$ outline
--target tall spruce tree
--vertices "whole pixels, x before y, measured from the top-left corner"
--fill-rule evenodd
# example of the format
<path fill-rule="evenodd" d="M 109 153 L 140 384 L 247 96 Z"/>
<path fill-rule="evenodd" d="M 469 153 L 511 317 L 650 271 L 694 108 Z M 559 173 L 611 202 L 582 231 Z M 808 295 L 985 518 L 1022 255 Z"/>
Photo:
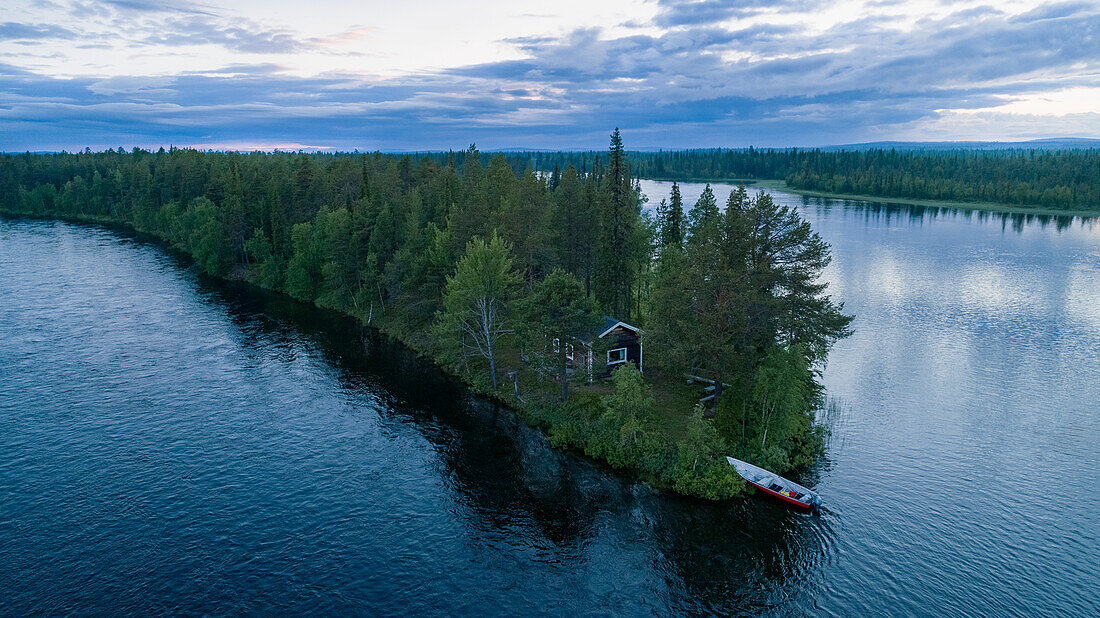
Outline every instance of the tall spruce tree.
<path fill-rule="evenodd" d="M 607 311 L 620 319 L 629 319 L 631 307 L 631 292 L 634 281 L 633 262 L 638 214 L 631 184 L 629 167 L 619 130 L 617 127 L 611 136 L 608 165 L 601 189 L 601 236 L 599 246 L 596 297 Z"/>
<path fill-rule="evenodd" d="M 669 199 L 666 203 L 663 199 L 658 209 L 659 229 L 659 240 L 661 247 L 669 246 L 682 247 L 685 231 L 685 227 L 682 198 L 678 183 L 673 182 Z"/>
<path fill-rule="evenodd" d="M 585 186 L 574 167 L 570 164 L 561 174 L 557 187 L 553 193 L 552 210 L 550 219 L 551 235 L 550 241 L 557 249 L 556 256 L 556 264 L 574 275 L 585 284 L 586 295 L 589 291 L 593 266 L 593 246 L 596 242 L 598 231 L 598 222 L 594 200 L 586 194 Z"/>
<path fill-rule="evenodd" d="M 649 307 L 650 313 L 646 325 L 647 344 L 656 354 L 650 357 L 659 359 L 658 364 L 665 369 L 677 371 L 688 369 L 692 353 L 687 344 L 690 340 L 693 325 L 685 316 L 685 305 L 690 293 L 687 262 L 684 252 L 684 242 L 682 200 L 678 187 L 674 182 L 671 198 L 661 202 L 658 213 L 658 236 L 660 244 L 655 267 Z"/>

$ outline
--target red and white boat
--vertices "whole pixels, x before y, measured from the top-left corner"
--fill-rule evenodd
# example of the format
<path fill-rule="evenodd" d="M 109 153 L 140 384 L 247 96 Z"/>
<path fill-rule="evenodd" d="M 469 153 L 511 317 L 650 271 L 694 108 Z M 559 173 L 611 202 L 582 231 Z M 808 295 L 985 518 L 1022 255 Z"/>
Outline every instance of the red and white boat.
<path fill-rule="evenodd" d="M 805 487 L 757 466 L 728 456 L 727 460 L 747 482 L 766 494 L 773 496 L 797 507 L 808 509 L 820 507 L 821 499 L 817 493 Z"/>

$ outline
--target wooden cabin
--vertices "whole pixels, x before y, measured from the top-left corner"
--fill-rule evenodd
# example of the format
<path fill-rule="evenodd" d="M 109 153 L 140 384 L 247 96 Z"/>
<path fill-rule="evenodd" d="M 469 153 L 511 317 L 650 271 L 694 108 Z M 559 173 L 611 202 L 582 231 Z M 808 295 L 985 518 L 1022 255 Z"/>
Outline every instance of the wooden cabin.
<path fill-rule="evenodd" d="M 617 366 L 627 362 L 633 362 L 639 370 L 643 371 L 643 348 L 640 329 L 627 323 L 608 316 L 604 316 L 604 323 L 600 329 L 586 345 L 585 358 L 589 376 L 589 380 L 608 377 Z M 594 351 L 595 347 L 607 350 L 596 359 Z M 595 340 L 602 340 L 602 345 L 594 346 Z"/>

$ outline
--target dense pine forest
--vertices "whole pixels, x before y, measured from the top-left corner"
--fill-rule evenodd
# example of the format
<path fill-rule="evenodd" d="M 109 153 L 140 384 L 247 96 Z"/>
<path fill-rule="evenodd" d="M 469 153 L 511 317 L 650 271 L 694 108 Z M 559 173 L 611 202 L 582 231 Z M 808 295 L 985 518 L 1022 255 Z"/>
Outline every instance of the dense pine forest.
<path fill-rule="evenodd" d="M 816 378 L 833 342 L 847 335 L 850 320 L 818 279 L 830 259 L 829 248 L 793 210 L 775 204 L 767 194 L 737 191 L 722 205 L 708 188 L 696 204 L 682 204 L 677 186 L 659 205 L 655 219 L 644 214 L 633 166 L 650 171 L 662 158 L 628 158 L 616 129 L 608 152 L 540 174 L 517 158 L 467 151 L 418 157 L 377 154 L 220 153 L 178 149 L 6 155 L 0 157 L 0 210 L 16 214 L 121 224 L 164 240 L 192 257 L 197 267 L 210 275 L 237 279 L 356 316 L 426 353 L 481 392 L 494 395 L 546 429 L 554 444 L 571 447 L 682 493 L 717 499 L 737 494 L 744 487 L 722 455 L 731 454 L 783 472 L 809 462 L 821 446 L 820 428 L 813 423 L 824 394 Z M 644 375 L 632 362 L 620 363 L 605 381 L 578 362 L 577 351 L 591 346 L 598 365 L 603 353 L 595 336 L 608 316 L 640 326 L 645 347 Z M 710 391 L 684 381 L 688 373 L 714 382 Z"/>
<path fill-rule="evenodd" d="M 1060 209 L 1091 210 L 1100 209 L 1100 150 L 910 150 L 906 151 L 877 149 L 842 151 L 807 149 L 780 150 L 747 148 L 627 153 L 630 164 L 638 177 L 662 180 L 784 180 L 793 189 L 869 196 L 992 203 Z M 594 164 L 599 152 L 516 152 L 508 156 L 519 169 L 529 165 L 542 170 L 560 169 L 570 164 L 582 170 Z"/>

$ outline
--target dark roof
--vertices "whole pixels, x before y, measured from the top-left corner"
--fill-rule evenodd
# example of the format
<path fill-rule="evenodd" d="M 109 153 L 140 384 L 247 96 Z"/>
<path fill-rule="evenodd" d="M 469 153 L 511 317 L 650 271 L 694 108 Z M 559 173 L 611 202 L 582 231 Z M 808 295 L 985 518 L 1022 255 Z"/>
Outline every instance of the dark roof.
<path fill-rule="evenodd" d="M 620 321 L 610 316 L 604 315 L 604 324 L 599 329 L 596 333 L 598 335 L 603 333 L 615 326 L 618 322 Z"/>
<path fill-rule="evenodd" d="M 581 341 L 586 344 L 591 344 L 595 339 L 599 338 L 608 331 L 620 323 L 625 324 L 632 329 L 637 330 L 636 328 L 610 316 L 604 315 L 602 324 L 595 329 L 592 333 L 581 338 Z"/>
<path fill-rule="evenodd" d="M 602 328 L 595 333 L 596 337 L 601 337 L 606 334 L 612 329 L 618 325 L 622 325 L 628 329 L 636 333 L 640 330 L 636 327 L 620 320 L 604 315 L 604 324 Z"/>

